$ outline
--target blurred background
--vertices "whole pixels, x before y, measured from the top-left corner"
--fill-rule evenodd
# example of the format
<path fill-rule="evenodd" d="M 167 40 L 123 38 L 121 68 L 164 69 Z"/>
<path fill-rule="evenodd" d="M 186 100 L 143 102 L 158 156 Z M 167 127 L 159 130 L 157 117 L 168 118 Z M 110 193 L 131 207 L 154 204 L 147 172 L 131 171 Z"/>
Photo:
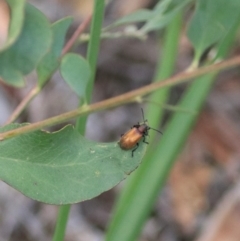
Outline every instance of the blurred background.
<path fill-rule="evenodd" d="M 168 180 L 156 203 L 139 239 L 141 241 L 240 241 L 240 184 L 239 180 L 240 160 L 240 84 L 239 80 L 240 74 L 238 69 L 226 71 L 219 75 L 194 128 L 182 152 L 172 170 Z M 143 41 L 135 39 L 117 39 L 103 40 L 101 44 L 96 81 L 92 101 L 95 102 L 118 95 L 150 83 L 153 78 L 157 59 L 162 50 L 159 46 L 159 41 L 161 34 L 152 33 L 147 40 Z M 55 225 L 58 207 L 32 201 L 2 182 L 0 182 L 0 241 L 12 241 L 19 240 L 30 241 L 51 240 Z M 115 188 L 93 199 L 72 206 L 65 241 L 103 241 L 106 228 L 111 216 L 111 211 L 118 193 L 124 183 L 121 183 Z M 78 105 L 78 99 L 62 79 L 59 73 L 56 73 L 40 94 L 34 99 L 18 121 L 25 122 L 34 122 L 75 109 Z M 87 125 L 87 138 L 101 142 L 115 141 L 134 124 L 142 120 L 140 105 L 133 104 L 90 115 Z M 93 0 L 41 0 L 31 0 L 30 2 L 43 12 L 52 22 L 69 15 L 73 15 L 75 20 L 68 34 L 70 36 L 81 22 L 92 12 Z M 4 124 L 13 110 L 35 83 L 37 77 L 32 73 L 28 78 L 26 87 L 22 89 L 17 89 L 7 86 L 0 82 L 0 125 Z M 106 10 L 105 25 L 140 8 L 152 8 L 158 1 L 150 0 L 112 0 Z M 189 66 L 193 57 L 193 50 L 186 37 L 183 28 L 175 73 L 182 71 Z M 8 9 L 3 0 L 0 0 L 0 45 L 3 41 L 7 33 L 8 19 Z M 169 103 L 173 105 L 178 101 L 184 88 L 183 84 L 172 89 Z M 84 56 L 86 52 L 86 45 L 83 44 L 76 50 Z M 230 55 L 238 55 L 240 50 L 237 42 Z M 167 111 L 166 120 L 171 113 Z"/>

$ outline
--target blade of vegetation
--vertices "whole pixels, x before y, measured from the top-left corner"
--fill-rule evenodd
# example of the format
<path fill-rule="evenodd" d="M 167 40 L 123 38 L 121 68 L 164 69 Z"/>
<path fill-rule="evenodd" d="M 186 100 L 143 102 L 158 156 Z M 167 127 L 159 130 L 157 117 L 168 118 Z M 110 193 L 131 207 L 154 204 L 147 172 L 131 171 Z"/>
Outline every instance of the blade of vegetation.
<path fill-rule="evenodd" d="M 150 19 L 153 15 L 152 11 L 147 9 L 141 9 L 139 10 L 134 12 L 128 15 L 123 17 L 116 21 L 112 24 L 104 28 L 104 31 L 106 31 L 119 26 L 127 24 L 131 24 L 133 23 L 146 21 Z"/>
<path fill-rule="evenodd" d="M 178 1 L 177 4 L 173 4 L 173 7 L 170 3 L 173 1 L 168 2 L 167 0 L 165 5 L 161 4 L 159 4 L 154 12 L 153 17 L 148 20 L 139 31 L 146 33 L 150 31 L 157 30 L 158 30 L 166 26 L 179 12 L 180 11 L 192 0 L 184 0 L 180 2 L 180 5 Z M 161 10 L 161 8 L 162 6 L 163 10 Z M 169 9 L 167 8 L 168 6 L 169 8 Z"/>
<path fill-rule="evenodd" d="M 142 144 L 134 153 L 134 158 L 131 152 L 122 150 L 116 142 L 112 143 L 98 143 L 90 141 L 81 136 L 72 126 L 68 126 L 60 131 L 53 133 L 38 131 L 13 138 L 0 142 L 0 161 L 1 165 L 0 174 L 0 179 L 32 199 L 51 204 L 64 204 L 80 202 L 94 197 L 113 187 L 125 178 L 138 167 L 146 149 L 146 145 Z M 20 125 L 12 124 L 0 129 L 1 132 L 18 127 Z"/>
<path fill-rule="evenodd" d="M 176 113 L 171 120 L 165 130 L 160 142 L 155 149 L 156 151 L 152 159 L 142 163 L 142 167 L 137 174 L 140 178 L 134 182 L 131 186 L 127 187 L 121 197 L 119 203 L 123 202 L 124 198 L 128 203 L 132 203 L 131 209 L 126 208 L 126 206 L 116 206 L 116 212 L 118 215 L 115 220 L 114 227 L 110 230 L 107 241 L 119 241 L 123 240 L 128 241 L 134 241 L 139 236 L 143 225 L 150 212 L 155 201 L 159 194 L 159 190 L 162 188 L 174 162 L 179 152 L 183 146 L 196 117 L 188 114 Z M 212 76 L 208 77 L 202 77 L 206 80 L 195 81 L 182 100 L 179 107 L 197 111 L 201 106 L 212 84 Z M 139 198 L 135 200 L 135 194 Z M 203 81 L 205 85 L 202 85 Z"/>
<path fill-rule="evenodd" d="M 153 150 L 152 145 L 155 141 L 154 140 L 155 135 L 152 131 L 150 134 L 150 146 L 147 148 L 151 150 L 147 152 L 142 164 L 138 170 L 128 179 L 125 187 L 116 206 L 112 221 L 110 224 L 107 236 L 107 241 L 126 240 L 132 240 L 133 234 L 136 236 L 140 231 L 143 224 L 144 224 L 146 217 L 141 216 L 144 208 L 145 210 L 146 202 L 150 208 L 152 204 L 150 197 L 144 194 L 145 192 L 144 188 L 149 189 L 148 181 L 152 176 L 144 175 L 143 173 L 145 169 L 150 169 L 147 174 L 151 173 L 151 168 L 156 168 L 156 166 L 151 165 L 152 159 L 151 161 Z M 162 46 L 163 52 L 160 56 L 154 79 L 155 81 L 164 79 L 170 76 L 173 71 L 178 51 L 178 40 L 180 37 L 182 18 L 180 12 L 174 19 L 167 29 L 164 42 L 164 46 Z M 150 104 L 146 116 L 151 126 L 157 129 L 162 117 L 163 113 L 160 109 L 160 106 Z M 152 94 L 149 100 L 161 103 L 165 102 L 168 98 L 169 88 L 165 88 Z M 145 183 L 141 190 L 140 188 L 138 180 L 142 179 L 141 184 Z M 127 220 L 132 225 L 126 225 L 126 221 Z M 129 212 L 134 215 L 128 215 Z M 139 200 L 143 200 L 140 203 Z"/>
<path fill-rule="evenodd" d="M 90 66 L 91 73 L 90 78 L 87 84 L 86 93 L 86 99 L 84 100 L 84 104 L 80 99 L 80 105 L 85 104 L 89 104 L 91 101 L 93 89 L 96 73 L 97 66 L 97 62 L 100 44 L 102 24 L 104 16 L 104 10 L 105 4 L 104 0 L 95 0 L 94 8 L 94 12 L 91 24 L 91 28 L 90 39 L 88 45 L 87 54 L 87 58 L 86 58 Z M 76 127 L 81 134 L 84 135 L 86 126 L 87 119 L 87 115 L 77 119 L 76 123 Z"/>
<path fill-rule="evenodd" d="M 24 20 L 24 14 L 25 0 L 19 1 L 11 0 L 7 0 L 7 2 L 10 8 L 10 23 L 8 31 L 8 35 L 7 40 L 1 48 L 0 51 L 2 51 L 10 47 L 17 39 L 21 32 Z"/>
<path fill-rule="evenodd" d="M 158 15 L 162 14 L 167 10 L 169 6 L 173 1 L 174 0 L 162 0 L 164 1 L 159 1 L 155 6 L 153 10 L 153 13 L 154 11 L 156 15 Z"/>
<path fill-rule="evenodd" d="M 22 87 L 24 84 L 24 75 L 29 73 L 36 68 L 37 64 L 47 51 L 50 45 L 52 36 L 51 35 L 50 25 L 46 17 L 38 10 L 34 7 L 29 4 L 26 4 L 25 9 L 25 16 L 23 28 L 20 35 L 17 39 L 14 44 L 4 51 L 0 53 L 0 77 L 8 84 L 12 85 L 16 87 Z"/>
<path fill-rule="evenodd" d="M 173 0 L 163 0 L 158 3 L 153 10 L 143 9 L 141 9 L 128 15 L 123 17 L 107 27 L 103 30 L 105 31 L 121 25 L 136 23 L 141 22 L 146 22 L 140 30 L 144 34 L 148 33 L 147 32 L 160 29 L 167 25 L 178 12 L 187 4 L 193 0 L 185 0 L 180 3 Z"/>
<path fill-rule="evenodd" d="M 38 80 L 38 84 L 41 88 L 52 75 L 56 70 L 58 67 L 60 63 L 60 59 L 59 58 L 61 55 L 62 49 L 64 45 L 66 33 L 69 27 L 72 22 L 72 18 L 68 17 L 60 20 L 51 25 L 51 29 L 52 31 L 53 39 L 50 50 L 47 53 L 42 59 L 38 65 L 37 68 Z"/>
<path fill-rule="evenodd" d="M 86 89 L 90 76 L 90 67 L 88 63 L 84 58 L 79 55 L 71 53 L 69 53 L 64 56 L 61 62 L 60 71 L 61 69 L 61 74 L 64 79 L 71 88 L 79 97 L 80 98 L 86 98 Z"/>
<path fill-rule="evenodd" d="M 181 34 L 182 18 L 182 14 L 180 11 L 169 25 L 166 30 L 164 37 L 164 45 L 160 49 L 159 59 L 156 68 L 156 72 L 154 77 L 154 81 L 158 81 L 163 80 L 171 76 L 174 71 L 174 69 L 176 62 L 178 51 L 179 39 Z M 164 110 L 161 110 L 161 105 L 151 105 L 151 101 L 157 103 L 163 103 L 167 102 L 169 96 L 170 88 L 164 88 L 151 94 L 150 98 L 150 103 L 147 110 L 146 115 L 150 121 L 152 127 L 158 128 L 161 121 Z M 151 134 L 150 140 L 153 140 L 155 135 L 156 134 Z M 159 41 L 162 42 L 161 38 Z"/>
<path fill-rule="evenodd" d="M 54 237 L 53 237 L 52 241 L 60 241 L 64 240 L 65 232 L 65 228 L 66 228 L 69 215 L 71 207 L 71 205 L 62 205 L 59 210 L 59 211 L 58 215 L 57 220 L 59 220 L 56 224 Z"/>

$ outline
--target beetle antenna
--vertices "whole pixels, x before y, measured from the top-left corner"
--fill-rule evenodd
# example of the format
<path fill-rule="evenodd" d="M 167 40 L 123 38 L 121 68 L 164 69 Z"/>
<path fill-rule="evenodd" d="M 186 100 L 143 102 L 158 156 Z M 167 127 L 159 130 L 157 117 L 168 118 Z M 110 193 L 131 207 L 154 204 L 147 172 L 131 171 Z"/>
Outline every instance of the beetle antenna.
<path fill-rule="evenodd" d="M 143 108 L 141 108 L 142 114 L 143 119 L 144 123 L 148 121 L 146 120 L 145 120 Z M 154 130 L 159 133 L 162 134 L 164 134 L 162 132 L 158 130 L 151 127 L 148 127 L 153 130 Z"/>
<path fill-rule="evenodd" d="M 151 127 L 149 128 L 153 130 L 154 130 L 159 133 L 162 134 L 164 134 L 162 132 L 158 130 Z"/>
<path fill-rule="evenodd" d="M 148 121 L 146 120 L 145 120 L 143 108 L 141 108 L 143 120 L 144 123 Z"/>

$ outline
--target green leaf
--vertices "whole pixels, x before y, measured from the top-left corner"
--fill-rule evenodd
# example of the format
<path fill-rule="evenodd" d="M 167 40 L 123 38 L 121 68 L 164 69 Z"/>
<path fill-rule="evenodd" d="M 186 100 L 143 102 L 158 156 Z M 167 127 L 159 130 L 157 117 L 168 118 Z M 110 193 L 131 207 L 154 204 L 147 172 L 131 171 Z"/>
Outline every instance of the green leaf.
<path fill-rule="evenodd" d="M 172 1 L 173 0 L 161 0 L 163 1 L 159 1 L 155 6 L 153 10 L 155 13 L 160 14 L 164 13 L 168 8 Z"/>
<path fill-rule="evenodd" d="M 50 46 L 51 40 L 51 34 L 50 25 L 48 21 L 44 15 L 38 10 L 34 7 L 27 3 L 25 10 L 25 16 L 24 25 L 20 35 L 16 42 L 9 48 L 4 51 L 0 54 L 0 77 L 8 84 L 18 87 L 24 86 L 24 78 L 23 76 L 31 72 L 37 65 L 40 60 L 45 54 Z"/>
<path fill-rule="evenodd" d="M 53 37 L 51 48 L 48 52 L 43 58 L 40 62 L 37 68 L 38 80 L 38 84 L 41 88 L 56 70 L 58 67 L 60 63 L 59 57 L 60 57 L 64 43 L 66 33 L 69 27 L 72 22 L 72 18 L 68 17 L 60 20 L 54 23 L 51 28 L 52 29 Z"/>
<path fill-rule="evenodd" d="M 153 17 L 149 19 L 150 20 L 146 22 L 146 24 L 139 30 L 145 33 L 150 32 L 148 31 L 158 30 L 166 26 L 182 9 L 184 7 L 192 0 L 184 0 L 180 2 L 178 0 L 175 4 L 175 2 L 171 0 L 167 0 L 163 2 L 161 2 L 159 3 L 154 10 L 154 12 Z"/>
<path fill-rule="evenodd" d="M 2 47 L 1 46 L 1 51 L 5 50 L 6 49 L 12 45 L 16 40 L 20 34 L 20 32 L 21 32 L 24 20 L 24 14 L 25 0 L 18 1 L 12 0 L 7 0 L 8 6 L 9 4 L 11 14 L 10 19 L 10 23 L 8 33 L 8 37 L 6 41 Z"/>
<path fill-rule="evenodd" d="M 82 136 L 70 125 L 57 132 L 51 133 L 40 131 L 30 133 L 0 142 L 0 179 L 7 183 L 27 196 L 33 199 L 50 204 L 63 204 L 74 203 L 90 199 L 115 186 L 139 166 L 146 149 L 146 145 L 141 143 L 138 148 L 134 153 L 134 158 L 131 154 L 131 150 L 125 151 L 120 148 L 117 142 L 111 143 L 97 143 L 86 139 Z M 20 126 L 16 124 L 12 124 L 0 129 L 0 133 Z"/>
<path fill-rule="evenodd" d="M 139 22 L 143 22 L 147 21 L 146 26 L 146 30 L 145 32 L 152 30 L 161 28 L 161 27 L 166 25 L 174 16 L 176 14 L 171 14 L 173 15 L 165 18 L 169 19 L 166 21 L 163 17 L 164 13 L 168 8 L 171 3 L 175 1 L 171 0 L 163 0 L 158 3 L 153 10 L 143 9 L 141 9 L 121 18 L 105 28 L 104 30 L 108 30 L 121 25 L 134 23 Z M 164 23 L 162 23 L 158 20 L 164 21 Z M 151 30 L 148 30 L 148 26 L 149 28 Z M 161 26 L 157 25 L 161 24 Z"/>
<path fill-rule="evenodd" d="M 147 9 L 141 9 L 139 10 L 134 12 L 128 15 L 121 18 L 105 28 L 104 29 L 104 30 L 108 30 L 121 25 L 134 23 L 139 22 L 141 22 L 146 21 L 152 17 L 152 11 Z"/>
<path fill-rule="evenodd" d="M 237 0 L 233 0 L 231 1 L 235 1 L 236 6 L 236 8 L 233 9 L 231 16 L 231 18 L 229 18 L 228 26 L 227 26 L 225 34 L 216 47 L 217 52 L 215 58 L 217 59 L 221 59 L 226 56 L 229 50 L 234 43 L 234 40 L 239 29 L 240 23 L 240 6 L 237 7 L 237 5 L 239 5 L 240 2 Z"/>
<path fill-rule="evenodd" d="M 192 43 L 195 50 L 195 62 L 198 62 L 205 50 L 209 47 L 215 44 L 221 40 L 227 34 L 229 30 L 234 24 L 237 18 L 239 17 L 240 1 L 236 0 L 227 1 L 223 0 L 218 0 L 216 5 L 216 0 L 202 0 L 197 2 L 196 11 L 192 19 L 187 33 L 189 38 Z"/>
<path fill-rule="evenodd" d="M 217 50 L 216 54 L 215 59 L 222 59 L 224 55 L 225 56 L 226 56 L 230 48 L 234 43 L 235 36 L 239 28 L 240 24 L 240 15 L 234 20 L 236 20 L 234 24 L 228 29 L 227 33 L 219 43 L 216 49 L 218 49 Z"/>
<path fill-rule="evenodd" d="M 87 61 L 82 57 L 76 54 L 70 53 L 68 54 L 67 54 L 62 58 L 60 70 L 61 70 L 61 74 L 64 79 L 69 85 L 72 89 L 74 91 L 78 94 L 79 97 L 85 97 L 87 84 L 90 78 L 91 70 L 90 72 L 90 67 Z"/>

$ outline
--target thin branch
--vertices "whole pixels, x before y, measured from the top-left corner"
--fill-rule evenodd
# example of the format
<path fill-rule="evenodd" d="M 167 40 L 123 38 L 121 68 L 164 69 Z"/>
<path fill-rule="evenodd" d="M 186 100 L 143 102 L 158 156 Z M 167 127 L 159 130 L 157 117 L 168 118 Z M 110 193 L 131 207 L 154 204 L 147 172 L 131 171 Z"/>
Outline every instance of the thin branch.
<path fill-rule="evenodd" d="M 77 41 L 79 37 L 87 27 L 89 24 L 91 20 L 92 16 L 93 15 L 89 15 L 79 26 L 76 30 L 72 36 L 68 41 L 62 51 L 62 56 L 66 54 L 72 47 L 76 41 Z"/>
<path fill-rule="evenodd" d="M 143 41 L 147 39 L 147 35 L 141 32 L 136 30 L 137 31 L 128 31 L 130 32 L 125 31 L 111 32 L 102 32 L 101 35 L 101 39 L 110 39 L 127 38 L 131 38 L 138 39 Z M 88 42 L 90 37 L 90 35 L 88 34 L 82 34 L 79 38 L 79 42 L 81 43 Z"/>
<path fill-rule="evenodd" d="M 234 58 L 215 64 L 209 66 L 203 67 L 191 72 L 190 71 L 181 73 L 161 82 L 156 82 L 135 90 L 126 93 L 112 98 L 88 105 L 83 106 L 77 109 L 42 121 L 31 124 L 26 126 L 2 133 L 0 133 L 0 141 L 9 138 L 25 133 L 33 131 L 40 129 L 44 127 L 55 125 L 74 118 L 109 108 L 116 107 L 128 103 L 138 101 L 139 97 L 148 94 L 157 90 L 161 88 L 178 84 L 186 82 L 194 78 L 211 72 L 215 72 L 239 65 L 240 65 L 240 57 L 234 57 Z"/>
<path fill-rule="evenodd" d="M 6 125 L 11 123 L 17 119 L 22 112 L 34 97 L 38 94 L 40 90 L 39 86 L 36 85 L 36 86 L 31 90 L 30 91 L 24 98 L 16 108 L 11 115 L 5 124 Z"/>

